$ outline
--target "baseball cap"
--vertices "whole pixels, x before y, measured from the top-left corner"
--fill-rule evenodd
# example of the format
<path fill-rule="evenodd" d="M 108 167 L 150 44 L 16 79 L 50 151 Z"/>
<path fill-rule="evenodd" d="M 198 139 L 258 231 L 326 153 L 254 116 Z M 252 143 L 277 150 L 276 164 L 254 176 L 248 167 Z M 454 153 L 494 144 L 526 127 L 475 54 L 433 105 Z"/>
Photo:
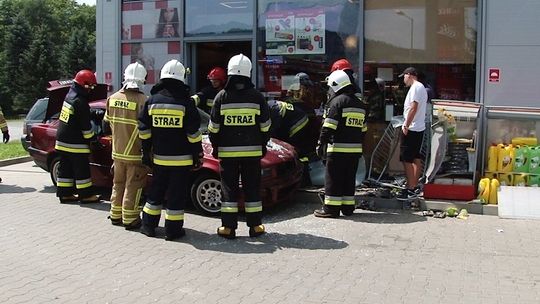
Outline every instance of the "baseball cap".
<path fill-rule="evenodd" d="M 406 74 L 410 74 L 411 75 L 416 76 L 418 75 L 417 70 L 413 67 L 408 67 L 399 75 L 398 76 L 398 77 L 402 77 Z"/>

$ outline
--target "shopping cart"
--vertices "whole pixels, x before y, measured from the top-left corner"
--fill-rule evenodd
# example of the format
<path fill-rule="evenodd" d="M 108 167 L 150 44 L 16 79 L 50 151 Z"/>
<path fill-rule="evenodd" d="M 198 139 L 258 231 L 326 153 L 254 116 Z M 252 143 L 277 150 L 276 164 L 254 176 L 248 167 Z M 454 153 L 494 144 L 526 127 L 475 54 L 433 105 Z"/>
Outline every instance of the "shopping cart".
<path fill-rule="evenodd" d="M 389 179 L 383 181 L 383 177 L 387 177 L 387 171 L 391 160 L 399 145 L 402 132 L 401 128 L 404 122 L 404 116 L 394 116 L 386 128 L 381 138 L 372 152 L 368 174 L 366 181 L 368 185 L 381 186 L 389 186 L 389 187 L 402 189 L 404 188 L 405 178 L 394 179 L 392 183 Z M 423 173 L 420 179 L 421 183 L 426 180 L 425 174 L 427 169 L 426 163 L 429 163 L 430 152 L 432 130 L 431 125 L 431 115 L 427 115 L 426 124 L 427 127 L 424 133 L 420 152 L 425 156 L 422 162 Z"/>

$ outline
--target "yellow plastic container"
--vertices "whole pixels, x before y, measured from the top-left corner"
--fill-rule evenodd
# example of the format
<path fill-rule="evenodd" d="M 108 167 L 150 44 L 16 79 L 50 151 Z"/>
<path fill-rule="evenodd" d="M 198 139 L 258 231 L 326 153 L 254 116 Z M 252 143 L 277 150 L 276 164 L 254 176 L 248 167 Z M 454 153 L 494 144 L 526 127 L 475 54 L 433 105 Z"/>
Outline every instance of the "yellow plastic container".
<path fill-rule="evenodd" d="M 489 202 L 490 182 L 490 178 L 483 178 L 479 181 L 478 188 L 478 198 L 481 202 L 482 204 L 486 204 Z"/>
<path fill-rule="evenodd" d="M 523 173 L 521 174 L 514 174 L 513 179 L 513 186 L 527 186 L 528 182 L 528 174 Z"/>
<path fill-rule="evenodd" d="M 536 137 L 514 137 L 516 138 L 512 138 L 512 144 L 515 145 L 526 145 L 533 146 L 538 144 L 538 141 Z"/>
<path fill-rule="evenodd" d="M 490 172 L 486 171 L 484 175 L 485 178 L 490 178 L 488 179 L 496 178 L 494 179 L 498 178 L 498 176 L 497 172 Z"/>
<path fill-rule="evenodd" d="M 512 172 L 514 166 L 515 154 L 515 149 L 513 145 L 508 145 L 506 146 L 502 145 L 498 145 L 499 148 L 498 151 L 497 172 Z"/>
<path fill-rule="evenodd" d="M 514 177 L 512 173 L 499 173 L 497 179 L 498 179 L 498 183 L 503 186 L 512 186 L 513 184 L 513 177 Z"/>
<path fill-rule="evenodd" d="M 498 180 L 496 179 L 492 179 L 490 183 L 489 202 L 489 204 L 498 204 L 498 195 L 499 187 L 500 185 Z"/>
<path fill-rule="evenodd" d="M 487 171 L 491 171 L 492 172 L 497 171 L 498 153 L 498 149 L 500 148 L 496 145 L 491 145 L 488 149 L 488 162 Z"/>

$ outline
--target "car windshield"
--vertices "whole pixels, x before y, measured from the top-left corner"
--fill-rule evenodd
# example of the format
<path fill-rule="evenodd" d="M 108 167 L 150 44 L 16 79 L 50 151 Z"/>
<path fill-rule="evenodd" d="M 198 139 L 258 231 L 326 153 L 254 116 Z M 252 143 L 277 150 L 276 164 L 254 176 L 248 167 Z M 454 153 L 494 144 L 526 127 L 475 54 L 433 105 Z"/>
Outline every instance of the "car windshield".
<path fill-rule="evenodd" d="M 46 112 L 48 100 L 50 99 L 46 98 L 42 98 L 37 100 L 30 110 L 26 116 L 26 120 L 33 120 L 40 121 L 44 120 Z"/>

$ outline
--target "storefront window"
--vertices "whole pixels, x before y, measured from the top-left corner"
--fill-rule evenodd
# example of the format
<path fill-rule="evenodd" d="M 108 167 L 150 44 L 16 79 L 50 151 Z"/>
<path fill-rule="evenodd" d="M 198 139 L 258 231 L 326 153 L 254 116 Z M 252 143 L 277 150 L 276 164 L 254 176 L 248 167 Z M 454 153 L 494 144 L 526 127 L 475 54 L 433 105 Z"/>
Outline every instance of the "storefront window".
<path fill-rule="evenodd" d="M 215 35 L 232 34 L 236 35 L 241 34 L 251 34 L 253 27 L 253 19 L 254 1 L 250 0 L 242 1 L 197 0 L 186 0 L 185 20 L 186 36 L 204 36 Z"/>
<path fill-rule="evenodd" d="M 122 4 L 122 40 L 147 39 L 173 39 L 180 36 L 179 1 L 130 1 L 124 0 Z"/>
<path fill-rule="evenodd" d="M 401 80 L 396 77 L 408 66 L 413 66 L 423 73 L 420 80 L 427 86 L 431 87 L 433 94 L 432 98 L 471 101 L 475 101 L 476 73 L 475 67 L 477 26 L 477 0 L 453 1 L 447 0 L 427 1 L 403 1 L 398 4 L 394 1 L 364 0 L 365 35 L 364 90 L 366 98 L 372 99 L 370 115 L 372 120 L 384 120 L 386 104 L 394 106 L 394 114 L 401 114 L 406 91 Z"/>
<path fill-rule="evenodd" d="M 147 72 L 147 77 L 145 89 L 145 92 L 148 93 L 152 85 L 156 83 L 159 78 L 159 74 L 162 66 L 168 61 L 172 59 L 180 59 L 180 45 L 178 42 L 171 41 L 167 42 L 134 43 L 122 43 L 122 71 L 126 68 L 129 63 L 138 62 L 146 68 Z"/>
<path fill-rule="evenodd" d="M 331 64 L 337 59 L 346 58 L 352 63 L 355 69 L 359 68 L 359 54 L 358 37 L 361 37 L 360 28 L 361 24 L 360 9 L 358 1 L 339 0 L 313 0 L 295 1 L 273 0 L 261 0 L 258 7 L 257 60 L 259 65 L 258 86 L 268 97 L 283 98 L 293 97 L 299 84 L 295 75 L 301 72 L 306 73 L 310 79 L 312 107 L 316 107 L 326 98 L 322 83 L 328 75 Z"/>

